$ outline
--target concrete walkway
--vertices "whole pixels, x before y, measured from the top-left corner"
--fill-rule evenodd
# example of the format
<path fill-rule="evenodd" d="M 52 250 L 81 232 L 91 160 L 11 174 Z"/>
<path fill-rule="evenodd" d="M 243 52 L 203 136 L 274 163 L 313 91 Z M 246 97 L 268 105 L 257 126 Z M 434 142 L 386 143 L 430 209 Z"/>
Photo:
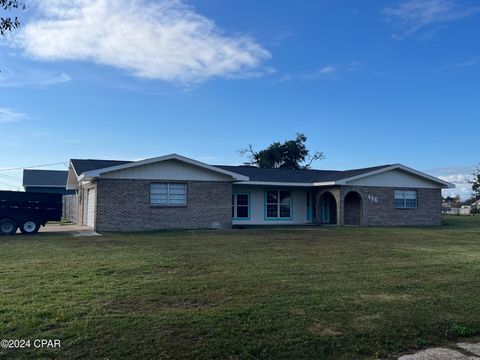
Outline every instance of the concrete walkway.
<path fill-rule="evenodd" d="M 73 224 L 48 224 L 44 227 L 40 227 L 39 233 L 64 233 L 73 235 L 74 237 L 97 236 L 101 236 L 101 235 L 92 230 L 90 227 Z"/>
<path fill-rule="evenodd" d="M 480 360 L 480 343 L 457 343 L 457 349 L 439 348 L 432 348 L 428 349 L 412 354 L 399 357 L 398 360 L 475 360 L 473 359 Z"/>

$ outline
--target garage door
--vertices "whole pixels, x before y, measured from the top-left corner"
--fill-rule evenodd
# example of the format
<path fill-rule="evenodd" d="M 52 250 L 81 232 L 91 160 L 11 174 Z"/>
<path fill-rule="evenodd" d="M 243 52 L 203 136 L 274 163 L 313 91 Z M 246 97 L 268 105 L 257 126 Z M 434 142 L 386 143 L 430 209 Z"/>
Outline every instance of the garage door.
<path fill-rule="evenodd" d="M 94 228 L 95 210 L 95 188 L 90 188 L 92 189 L 88 189 L 87 196 L 87 217 L 86 215 L 87 220 L 86 222 L 87 226 Z"/>

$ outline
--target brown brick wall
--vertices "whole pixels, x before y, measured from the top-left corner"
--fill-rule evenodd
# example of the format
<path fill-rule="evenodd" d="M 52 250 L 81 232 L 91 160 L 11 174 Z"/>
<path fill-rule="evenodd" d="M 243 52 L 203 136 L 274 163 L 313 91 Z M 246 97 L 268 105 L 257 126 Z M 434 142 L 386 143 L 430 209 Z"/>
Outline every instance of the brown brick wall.
<path fill-rule="evenodd" d="M 394 192 L 395 188 L 377 187 L 361 187 L 344 186 L 340 187 L 342 203 L 341 208 L 343 222 L 340 224 L 345 225 L 345 205 L 344 200 L 349 191 L 356 191 L 362 195 L 362 205 L 361 224 L 364 226 L 410 226 L 441 225 L 441 189 L 426 189 L 422 188 L 412 189 L 417 191 L 417 209 L 396 209 L 394 205 Z"/>
<path fill-rule="evenodd" d="M 181 182 L 187 184 L 187 207 L 162 207 L 150 205 L 150 185 L 153 181 L 147 180 L 98 179 L 97 186 L 96 231 L 143 231 L 163 229 L 190 229 L 213 228 L 231 228 L 231 208 L 232 182 L 209 182 L 191 181 Z"/>
<path fill-rule="evenodd" d="M 343 200 L 344 214 L 344 225 L 353 225 L 358 226 L 362 225 L 362 210 L 363 202 L 361 197 L 358 193 L 354 192 L 350 192 L 345 195 Z"/>
<path fill-rule="evenodd" d="M 379 187 L 349 186 L 337 186 L 318 189 L 316 193 L 317 198 L 317 223 L 320 224 L 320 212 L 319 199 L 322 194 L 328 191 L 335 197 L 337 204 L 337 224 L 342 225 L 355 224 L 359 217 L 361 226 L 416 226 L 437 225 L 441 224 L 441 189 L 422 189 L 424 188 L 411 189 L 417 191 L 417 209 L 396 209 L 394 205 L 394 192 L 395 188 Z M 352 203 L 345 205 L 345 198 L 350 191 L 356 191 L 362 196 L 362 202 L 360 207 L 356 206 Z"/>

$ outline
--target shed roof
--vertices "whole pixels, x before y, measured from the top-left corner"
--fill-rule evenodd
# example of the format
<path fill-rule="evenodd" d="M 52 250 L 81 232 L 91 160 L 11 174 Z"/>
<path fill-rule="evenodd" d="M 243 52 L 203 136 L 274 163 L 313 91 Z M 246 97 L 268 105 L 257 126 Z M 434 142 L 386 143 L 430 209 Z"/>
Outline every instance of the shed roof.
<path fill-rule="evenodd" d="M 56 187 L 61 187 L 65 188 L 66 186 L 68 171 L 54 170 L 41 170 L 23 169 L 23 187 L 27 186 Z"/>

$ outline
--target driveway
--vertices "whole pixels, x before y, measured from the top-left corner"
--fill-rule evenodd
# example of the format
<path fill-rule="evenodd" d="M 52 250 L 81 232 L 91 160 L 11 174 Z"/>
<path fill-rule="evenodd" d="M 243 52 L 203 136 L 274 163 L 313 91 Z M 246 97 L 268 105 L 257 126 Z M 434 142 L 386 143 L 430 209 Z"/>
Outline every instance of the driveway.
<path fill-rule="evenodd" d="M 40 227 L 39 233 L 64 233 L 71 234 L 76 237 L 81 236 L 101 236 L 89 227 L 75 224 L 48 224 L 44 227 Z"/>

